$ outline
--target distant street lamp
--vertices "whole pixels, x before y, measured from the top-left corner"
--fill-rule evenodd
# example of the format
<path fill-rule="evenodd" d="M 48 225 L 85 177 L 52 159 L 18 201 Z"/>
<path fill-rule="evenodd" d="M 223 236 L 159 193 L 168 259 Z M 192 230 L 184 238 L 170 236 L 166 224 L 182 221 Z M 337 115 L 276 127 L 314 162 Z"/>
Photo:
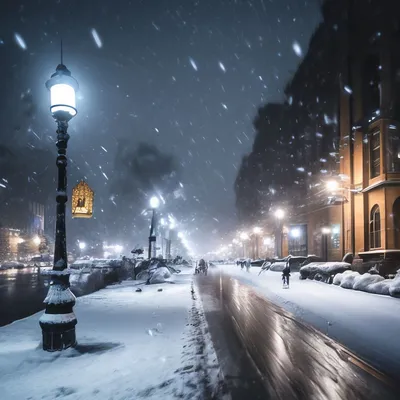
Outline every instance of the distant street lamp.
<path fill-rule="evenodd" d="M 151 259 L 152 257 L 156 257 L 156 224 L 156 210 L 159 206 L 160 205 L 160 201 L 158 197 L 157 196 L 153 196 L 150 200 L 150 207 L 152 210 L 152 216 L 150 230 L 149 241 L 148 258 Z"/>
<path fill-rule="evenodd" d="M 33 243 L 37 246 L 39 246 L 41 244 L 41 240 L 39 236 L 35 236 L 33 239 Z"/>
<path fill-rule="evenodd" d="M 285 216 L 285 214 L 284 210 L 278 208 L 277 210 L 276 208 L 274 215 L 277 221 L 277 226 L 278 234 L 274 237 L 276 237 L 276 249 L 278 258 L 281 258 L 283 254 L 283 248 L 282 250 L 283 244 L 283 225 L 282 221 Z"/>
<path fill-rule="evenodd" d="M 79 246 L 80 250 L 84 250 L 86 247 L 86 243 L 82 242 L 79 242 Z"/>
<path fill-rule="evenodd" d="M 57 124 L 57 142 L 58 154 L 56 164 L 58 168 L 58 182 L 56 199 L 57 209 L 54 260 L 49 291 L 44 301 L 46 305 L 45 313 L 41 316 L 39 322 L 42 330 L 43 344 L 43 349 L 47 351 L 59 351 L 76 345 L 76 335 L 75 328 L 77 321 L 73 308 L 76 299 L 69 288 L 69 275 L 66 271 L 68 262 L 67 255 L 65 219 L 67 196 L 67 158 L 66 153 L 69 136 L 67 132 L 69 120 L 77 114 L 75 94 L 78 89 L 78 84 L 64 64 L 61 56 L 61 63 L 57 66 L 56 71 L 46 83 L 46 87 L 50 90 L 50 111 Z"/>
<path fill-rule="evenodd" d="M 253 230 L 255 241 L 255 250 L 254 259 L 258 259 L 259 257 L 259 236 L 262 231 L 263 230 L 259 227 L 254 227 Z"/>
<path fill-rule="evenodd" d="M 240 238 L 242 242 L 242 246 L 243 258 L 245 258 L 246 254 L 245 247 L 245 243 L 248 239 L 249 241 L 249 236 L 246 232 L 242 232 L 240 235 Z"/>
<path fill-rule="evenodd" d="M 328 227 L 322 227 L 321 231 L 323 240 L 323 246 L 324 260 L 327 261 L 328 261 L 328 236 L 330 235 L 331 231 L 332 230 Z"/>

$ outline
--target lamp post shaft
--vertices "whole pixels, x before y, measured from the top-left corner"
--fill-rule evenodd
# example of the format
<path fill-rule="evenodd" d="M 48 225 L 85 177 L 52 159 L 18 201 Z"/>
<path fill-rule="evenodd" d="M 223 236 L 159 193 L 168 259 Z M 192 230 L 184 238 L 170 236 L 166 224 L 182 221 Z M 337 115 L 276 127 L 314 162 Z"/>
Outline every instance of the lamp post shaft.
<path fill-rule="evenodd" d="M 156 211 L 154 207 L 152 210 L 152 216 L 150 230 L 149 242 L 148 257 L 150 259 L 156 256 L 155 254 L 156 250 L 156 238 L 155 234 L 156 224 Z"/>
<path fill-rule="evenodd" d="M 56 163 L 58 168 L 58 181 L 56 201 L 57 205 L 56 230 L 55 241 L 54 260 L 50 286 L 48 294 L 44 301 L 46 305 L 46 309 L 39 322 L 42 329 L 43 349 L 47 351 L 59 351 L 76 345 L 76 339 L 75 326 L 77 322 L 73 309 L 76 300 L 69 288 L 69 274 L 64 272 L 67 267 L 68 260 L 67 256 L 65 219 L 67 196 L 67 160 L 66 153 L 69 136 L 67 132 L 68 126 L 67 121 L 57 121 L 58 125 L 57 134 L 57 142 L 58 154 Z"/>

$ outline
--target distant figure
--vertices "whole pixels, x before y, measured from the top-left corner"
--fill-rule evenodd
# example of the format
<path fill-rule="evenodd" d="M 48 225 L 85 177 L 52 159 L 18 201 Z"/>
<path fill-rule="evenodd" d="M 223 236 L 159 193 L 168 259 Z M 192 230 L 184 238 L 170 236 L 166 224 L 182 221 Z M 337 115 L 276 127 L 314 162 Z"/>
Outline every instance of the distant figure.
<path fill-rule="evenodd" d="M 251 262 L 250 258 L 249 260 L 248 258 L 245 263 L 246 265 L 246 271 L 249 272 L 250 272 Z"/>
<path fill-rule="evenodd" d="M 290 267 L 289 262 L 287 262 L 285 267 L 282 272 L 282 276 L 283 286 L 285 288 L 289 288 L 290 271 Z"/>

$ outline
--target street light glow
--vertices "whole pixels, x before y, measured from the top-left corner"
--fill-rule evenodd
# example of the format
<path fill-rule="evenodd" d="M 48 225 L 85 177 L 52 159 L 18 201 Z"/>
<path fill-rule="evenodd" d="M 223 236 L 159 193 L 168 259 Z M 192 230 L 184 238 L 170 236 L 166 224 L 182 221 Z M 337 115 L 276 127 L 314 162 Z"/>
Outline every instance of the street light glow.
<path fill-rule="evenodd" d="M 249 238 L 248 234 L 246 232 L 242 232 L 240 235 L 240 239 L 244 241 L 244 240 L 248 240 Z"/>
<path fill-rule="evenodd" d="M 158 197 L 157 196 L 153 196 L 152 198 L 151 196 L 150 203 L 150 207 L 153 209 L 155 209 L 159 207 L 160 203 L 160 201 Z"/>
<path fill-rule="evenodd" d="M 326 235 L 330 233 L 331 233 L 331 229 L 328 227 L 323 227 L 321 230 L 322 234 Z"/>
<path fill-rule="evenodd" d="M 258 234 L 260 234 L 262 231 L 263 230 L 259 227 L 254 227 L 253 229 L 253 233 Z"/>
<path fill-rule="evenodd" d="M 285 215 L 285 214 L 284 210 L 280 209 L 278 209 L 274 212 L 276 213 L 274 214 L 277 219 L 283 219 Z"/>
<path fill-rule="evenodd" d="M 33 239 L 34 244 L 38 246 L 39 245 L 41 244 L 41 240 L 39 236 L 35 236 Z"/>
<path fill-rule="evenodd" d="M 82 242 L 79 242 L 79 248 L 82 250 L 86 248 L 86 243 Z"/>
<path fill-rule="evenodd" d="M 326 182 L 326 188 L 330 191 L 334 192 L 334 191 L 338 190 L 339 186 L 339 185 L 338 181 L 334 180 L 330 180 Z"/>

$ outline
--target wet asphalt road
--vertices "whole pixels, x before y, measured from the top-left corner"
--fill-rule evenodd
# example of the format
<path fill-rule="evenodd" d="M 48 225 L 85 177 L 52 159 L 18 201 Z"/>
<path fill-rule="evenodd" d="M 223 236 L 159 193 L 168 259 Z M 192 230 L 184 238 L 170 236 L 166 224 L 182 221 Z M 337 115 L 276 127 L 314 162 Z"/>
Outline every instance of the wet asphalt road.
<path fill-rule="evenodd" d="M 0 270 L 0 327 L 19 319 L 24 318 L 44 309 L 43 301 L 47 294 L 50 277 L 42 275 L 38 273 L 37 268 L 27 268 L 23 269 Z"/>
<path fill-rule="evenodd" d="M 395 379 L 382 374 L 371 367 L 338 343 L 312 328 L 304 325 L 294 319 L 291 314 L 255 293 L 252 288 L 227 275 L 222 274 L 216 267 L 206 276 L 200 275 L 196 277 L 197 286 L 202 298 L 208 324 L 227 384 L 233 399 L 304 399 L 349 400 L 400 399 L 400 387 Z"/>

